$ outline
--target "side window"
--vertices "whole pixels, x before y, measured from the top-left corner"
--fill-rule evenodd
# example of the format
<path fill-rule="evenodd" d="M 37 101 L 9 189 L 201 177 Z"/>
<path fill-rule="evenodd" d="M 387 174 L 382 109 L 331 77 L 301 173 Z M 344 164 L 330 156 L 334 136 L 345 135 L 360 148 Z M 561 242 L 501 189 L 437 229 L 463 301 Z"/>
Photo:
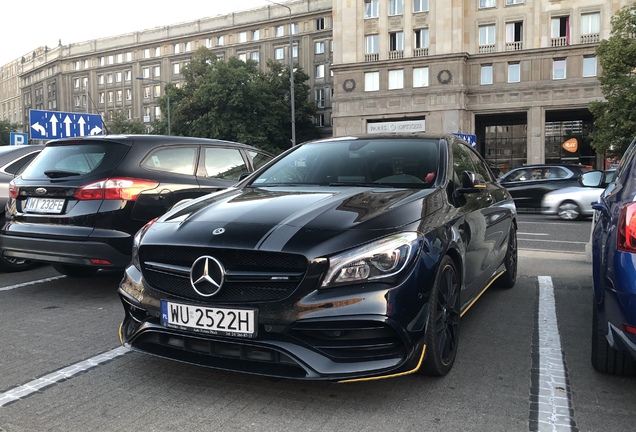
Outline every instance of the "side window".
<path fill-rule="evenodd" d="M 457 143 L 452 144 L 454 179 L 455 183 L 461 184 L 462 172 L 467 171 L 476 172 L 472 159 L 470 152 L 466 147 Z"/>
<path fill-rule="evenodd" d="M 551 167 L 547 169 L 546 170 L 544 174 L 544 178 L 549 179 L 559 179 L 568 177 L 569 172 L 563 169 L 564 168 L 556 167 Z"/>
<path fill-rule="evenodd" d="M 271 160 L 273 158 L 270 156 L 265 154 L 252 151 L 248 151 L 247 153 L 251 160 L 255 170 L 256 170 L 263 166 Z"/>
<path fill-rule="evenodd" d="M 475 167 L 475 172 L 483 177 L 486 182 L 490 182 L 494 181 L 492 174 L 485 161 L 475 152 L 471 150 L 468 150 L 471 158 Z"/>
<path fill-rule="evenodd" d="M 161 171 L 179 174 L 190 175 L 194 175 L 194 171 L 197 152 L 197 147 L 177 147 L 173 148 L 167 147 L 156 149 L 149 154 L 143 161 L 141 165 L 142 167 L 150 170 Z"/>
<path fill-rule="evenodd" d="M 208 147 L 204 149 L 205 155 L 205 175 L 208 177 L 229 180 L 239 180 L 241 174 L 248 171 L 246 164 L 238 149 L 234 149 L 215 147 Z"/>
<path fill-rule="evenodd" d="M 35 152 L 29 154 L 22 157 L 18 160 L 5 167 L 4 171 L 15 176 L 19 175 L 37 155 L 40 152 Z"/>
<path fill-rule="evenodd" d="M 505 178 L 506 183 L 507 182 L 518 181 L 525 181 L 531 178 L 531 173 L 526 169 L 520 169 L 513 172 Z"/>

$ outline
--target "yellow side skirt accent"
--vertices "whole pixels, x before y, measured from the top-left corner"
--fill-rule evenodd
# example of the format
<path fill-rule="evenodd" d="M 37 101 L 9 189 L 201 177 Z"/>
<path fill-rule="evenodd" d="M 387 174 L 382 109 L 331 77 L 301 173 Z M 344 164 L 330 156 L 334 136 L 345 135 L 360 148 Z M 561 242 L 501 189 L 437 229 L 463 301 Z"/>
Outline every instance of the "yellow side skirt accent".
<path fill-rule="evenodd" d="M 419 369 L 423 361 L 426 350 L 426 345 L 424 345 L 421 356 L 418 363 L 416 367 L 411 370 L 399 373 L 381 376 L 361 378 L 350 379 L 338 381 L 340 383 L 346 383 L 368 381 L 377 380 L 402 376 L 414 373 Z"/>
<path fill-rule="evenodd" d="M 503 274 L 506 272 L 502 271 L 494 277 L 490 282 L 473 300 L 460 314 L 460 317 L 462 317 L 474 304 L 489 287 L 493 284 L 495 280 Z"/>

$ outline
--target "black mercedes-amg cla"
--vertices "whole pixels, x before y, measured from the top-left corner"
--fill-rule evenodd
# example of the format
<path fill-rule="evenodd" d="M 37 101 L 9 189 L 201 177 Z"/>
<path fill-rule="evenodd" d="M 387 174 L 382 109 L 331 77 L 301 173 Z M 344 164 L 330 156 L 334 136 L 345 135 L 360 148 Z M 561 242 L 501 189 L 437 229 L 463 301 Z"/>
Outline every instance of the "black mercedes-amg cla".
<path fill-rule="evenodd" d="M 491 284 L 512 288 L 517 276 L 516 210 L 509 193 L 495 179 L 487 164 L 472 147 L 454 135 L 437 136 L 400 135 L 334 138 L 297 145 L 230 189 L 201 197 L 177 207 L 143 227 L 135 236 L 131 263 L 118 289 L 126 312 L 119 334 L 124 345 L 138 351 L 213 368 L 286 378 L 346 381 L 389 377 L 414 372 L 443 376 L 451 369 L 458 349 L 460 317 Z"/>

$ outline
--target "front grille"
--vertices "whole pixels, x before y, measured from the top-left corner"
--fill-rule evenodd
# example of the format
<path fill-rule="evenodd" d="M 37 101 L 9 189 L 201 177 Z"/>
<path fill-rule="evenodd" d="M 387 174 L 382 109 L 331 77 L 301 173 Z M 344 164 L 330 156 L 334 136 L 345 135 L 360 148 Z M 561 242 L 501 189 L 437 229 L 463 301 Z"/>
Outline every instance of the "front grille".
<path fill-rule="evenodd" d="M 343 322 L 301 322 L 293 326 L 290 335 L 337 361 L 344 362 L 350 361 L 373 360 L 384 358 L 406 358 L 406 352 L 404 343 L 397 333 L 386 323 L 371 321 L 353 321 Z"/>
<path fill-rule="evenodd" d="M 300 255 L 275 252 L 244 250 L 184 247 L 146 246 L 139 249 L 145 281 L 155 290 L 185 299 L 200 301 L 212 300 L 216 302 L 252 302 L 281 300 L 291 295 L 303 278 L 307 270 L 307 259 Z M 204 255 L 212 256 L 222 263 L 227 273 L 225 281 L 219 293 L 211 297 L 200 297 L 190 284 L 189 271 L 195 260 Z"/>

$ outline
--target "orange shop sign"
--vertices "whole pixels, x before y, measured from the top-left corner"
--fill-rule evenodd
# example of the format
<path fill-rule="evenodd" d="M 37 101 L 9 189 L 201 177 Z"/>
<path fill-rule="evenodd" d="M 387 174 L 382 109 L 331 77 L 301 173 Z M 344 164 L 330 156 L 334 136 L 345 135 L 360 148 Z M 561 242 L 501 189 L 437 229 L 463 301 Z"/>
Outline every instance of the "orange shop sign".
<path fill-rule="evenodd" d="M 578 140 L 575 138 L 570 138 L 563 143 L 562 146 L 563 149 L 569 152 L 574 153 L 578 150 Z"/>

